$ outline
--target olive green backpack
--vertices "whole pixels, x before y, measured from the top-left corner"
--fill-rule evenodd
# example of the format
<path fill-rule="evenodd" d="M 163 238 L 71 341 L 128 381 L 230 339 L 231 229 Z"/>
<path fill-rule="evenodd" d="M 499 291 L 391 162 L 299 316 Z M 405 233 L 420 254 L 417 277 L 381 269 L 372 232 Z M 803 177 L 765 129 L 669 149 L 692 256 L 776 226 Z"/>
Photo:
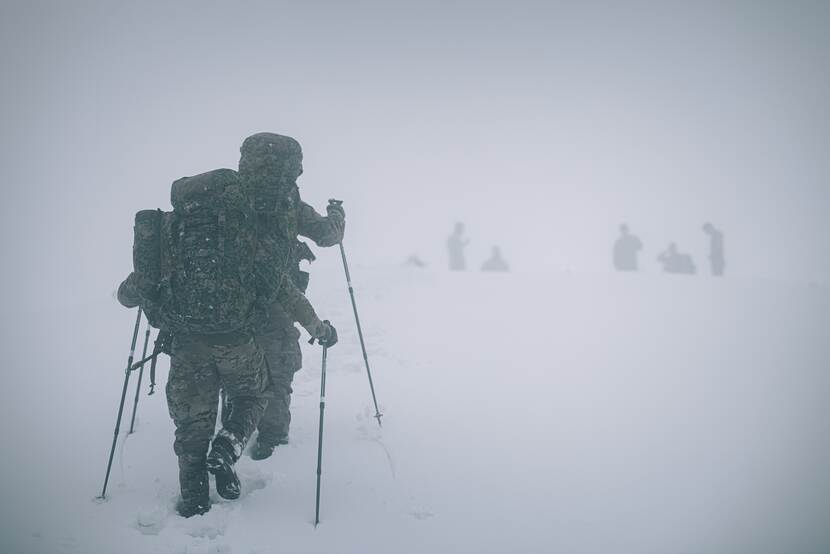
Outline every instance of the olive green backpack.
<path fill-rule="evenodd" d="M 257 295 L 255 264 L 257 241 L 256 215 L 251 197 L 243 188 L 235 171 L 228 169 L 219 169 L 195 176 L 178 179 L 173 183 L 171 191 L 172 212 L 157 210 L 144 210 L 136 214 L 134 234 L 134 270 L 138 276 L 139 292 L 151 323 L 171 331 L 201 334 L 217 334 L 238 331 L 250 324 Z"/>

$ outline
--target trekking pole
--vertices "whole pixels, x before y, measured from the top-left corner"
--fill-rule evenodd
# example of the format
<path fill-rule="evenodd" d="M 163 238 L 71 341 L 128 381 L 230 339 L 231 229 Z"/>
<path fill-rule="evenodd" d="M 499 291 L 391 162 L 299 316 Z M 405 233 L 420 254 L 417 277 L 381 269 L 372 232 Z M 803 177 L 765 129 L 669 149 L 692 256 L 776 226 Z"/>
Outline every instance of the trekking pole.
<path fill-rule="evenodd" d="M 146 358 L 149 339 L 151 331 L 149 321 L 147 321 L 146 329 L 142 353 L 142 362 L 139 369 L 139 373 L 135 393 L 133 409 L 131 418 L 130 427 L 128 434 L 132 434 L 134 431 L 134 425 L 139 397 L 140 390 L 143 374 L 144 362 L 146 362 Z"/>
<path fill-rule="evenodd" d="M 318 442 L 317 465 L 316 503 L 315 514 L 315 528 L 319 523 L 320 496 L 322 465 L 323 426 L 324 422 L 325 397 L 326 375 L 327 345 L 323 343 L 321 379 L 321 391 L 319 409 L 320 407 L 319 421 Z"/>
<path fill-rule="evenodd" d="M 112 444 L 109 456 L 105 478 L 101 494 L 99 498 L 105 499 L 108 482 L 110 475 L 113 458 L 119 432 L 128 385 L 131 372 L 142 312 L 141 307 L 138 307 L 135 325 L 132 337 L 131 345 L 125 372 L 124 382 L 121 395 Z"/>
<path fill-rule="evenodd" d="M 376 413 L 373 417 L 377 419 L 378 425 L 382 427 L 381 419 L 382 415 L 379 411 L 370 368 L 367 352 L 355 300 L 354 291 L 351 280 L 346 257 L 343 245 L 341 240 L 339 245 L 348 287 L 349 292 L 354 314 L 359 337 L 363 357 L 366 369 L 371 392 L 374 406 Z"/>
<path fill-rule="evenodd" d="M 379 411 L 371 373 L 364 339 L 355 300 L 354 290 L 352 284 L 345 251 L 341 240 L 339 246 L 348 288 L 359 337 L 363 357 L 366 369 L 374 406 L 376 413 L 373 417 L 377 419 L 378 425 L 382 427 L 381 419 L 382 415 Z M 337 205 L 341 204 L 341 201 L 331 199 L 328 203 Z"/>

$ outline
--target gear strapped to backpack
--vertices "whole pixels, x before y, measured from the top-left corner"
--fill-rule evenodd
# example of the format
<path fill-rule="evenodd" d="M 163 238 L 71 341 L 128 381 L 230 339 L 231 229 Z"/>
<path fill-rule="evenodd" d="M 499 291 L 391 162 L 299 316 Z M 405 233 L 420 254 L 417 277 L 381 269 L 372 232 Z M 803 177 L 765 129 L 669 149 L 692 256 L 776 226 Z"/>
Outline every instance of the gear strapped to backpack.
<path fill-rule="evenodd" d="M 151 324 L 176 333 L 219 334 L 241 330 L 250 324 L 258 292 L 255 262 L 257 246 L 257 227 L 253 196 L 244 190 L 236 172 L 229 169 L 219 169 L 191 177 L 180 178 L 173 183 L 171 191 L 172 212 L 157 210 L 143 210 L 136 215 L 133 256 L 139 294 Z"/>

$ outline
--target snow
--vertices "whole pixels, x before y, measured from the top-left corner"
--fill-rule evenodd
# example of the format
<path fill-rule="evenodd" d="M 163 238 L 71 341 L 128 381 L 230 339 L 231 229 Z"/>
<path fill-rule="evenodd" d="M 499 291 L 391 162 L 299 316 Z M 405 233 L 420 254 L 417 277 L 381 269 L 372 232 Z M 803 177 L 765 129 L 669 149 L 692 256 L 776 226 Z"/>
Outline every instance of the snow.
<path fill-rule="evenodd" d="M 547 273 L 480 274 L 354 264 L 352 274 L 384 425 L 378 429 L 344 280 L 334 252 L 313 266 L 311 298 L 319 313 L 337 326 L 341 341 L 329 353 L 320 526 L 313 526 L 321 349 L 304 344 L 304 369 L 296 375 L 290 443 L 261 463 L 244 456 L 238 465 L 243 484 L 242 499 L 230 502 L 213 495 L 214 506 L 207 515 L 184 520 L 172 511 L 178 490 L 172 430 L 164 399 L 167 358 L 158 365 L 158 394 L 146 397 L 146 374 L 134 434 L 127 436 L 135 376 L 131 385 L 106 501 L 96 500 L 102 484 L 134 316 L 110 298 L 80 299 L 70 308 L 14 315 L 19 325 L 7 353 L 22 388 L 8 391 L 0 412 L 6 439 L 0 551 L 12 553 L 393 553 L 830 552 L 830 473 L 830 375 L 830 291 L 824 286 L 687 276 Z"/>

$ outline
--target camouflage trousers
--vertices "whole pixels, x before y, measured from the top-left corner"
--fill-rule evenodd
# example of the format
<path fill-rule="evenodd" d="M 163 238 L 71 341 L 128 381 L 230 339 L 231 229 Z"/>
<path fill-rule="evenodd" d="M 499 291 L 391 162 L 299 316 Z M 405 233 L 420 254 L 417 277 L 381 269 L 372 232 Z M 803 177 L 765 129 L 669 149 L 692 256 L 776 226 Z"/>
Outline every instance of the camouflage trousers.
<path fill-rule="evenodd" d="M 174 451 L 179 458 L 180 478 L 183 498 L 190 492 L 201 494 L 207 485 L 198 481 L 206 477 L 204 466 L 207 452 L 215 431 L 220 389 L 224 389 L 232 403 L 232 409 L 223 427 L 244 445 L 256 427 L 265 410 L 270 392 L 269 377 L 263 351 L 251 335 L 235 334 L 236 335 L 210 336 L 180 335 L 173 338 L 170 369 L 166 390 L 169 413 L 175 425 Z"/>
<path fill-rule="evenodd" d="M 273 388 L 273 396 L 269 398 L 267 408 L 258 425 L 259 434 L 257 440 L 259 444 L 270 446 L 286 443 L 291 419 L 290 406 L 294 374 L 301 368 L 302 356 L 299 341 L 300 333 L 292 324 L 289 328 L 280 329 L 257 335 L 256 341 L 263 348 L 270 374 L 271 383 Z"/>

